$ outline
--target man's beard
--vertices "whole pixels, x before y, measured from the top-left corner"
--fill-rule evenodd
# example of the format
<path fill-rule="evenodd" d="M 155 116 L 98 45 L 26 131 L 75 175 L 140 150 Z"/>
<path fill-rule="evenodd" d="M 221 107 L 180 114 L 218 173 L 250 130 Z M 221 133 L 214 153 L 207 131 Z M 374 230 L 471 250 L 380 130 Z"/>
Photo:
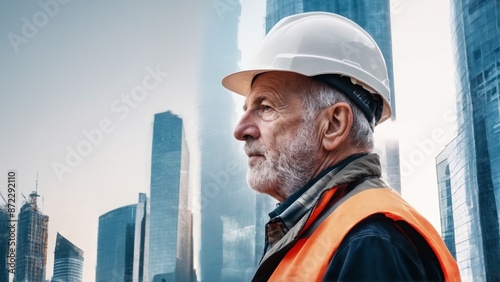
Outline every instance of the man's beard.
<path fill-rule="evenodd" d="M 275 154 L 271 155 L 264 146 L 248 140 L 245 146 L 245 151 L 248 153 L 263 155 L 266 159 L 253 165 L 249 164 L 249 168 L 247 178 L 250 187 L 259 192 L 271 195 L 281 195 L 287 197 L 299 189 L 312 178 L 317 155 L 319 151 L 319 144 L 315 138 L 314 122 L 303 122 L 299 127 L 293 139 L 286 143 L 278 144 L 276 150 Z"/>

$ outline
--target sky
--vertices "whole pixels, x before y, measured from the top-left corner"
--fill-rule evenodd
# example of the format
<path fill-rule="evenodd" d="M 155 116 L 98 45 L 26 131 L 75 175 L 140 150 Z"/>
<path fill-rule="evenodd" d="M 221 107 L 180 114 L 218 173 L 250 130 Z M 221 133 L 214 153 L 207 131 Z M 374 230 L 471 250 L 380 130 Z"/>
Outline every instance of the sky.
<path fill-rule="evenodd" d="M 436 177 L 435 158 L 453 138 L 456 132 L 455 81 L 455 71 L 451 35 L 451 29 L 449 16 L 450 10 L 450 1 L 408 1 L 391 1 L 391 9 L 394 73 L 397 119 L 395 123 L 382 124 L 376 133 L 375 139 L 384 140 L 385 136 L 398 136 L 400 146 L 402 196 L 412 204 L 440 231 L 438 194 Z"/>
<path fill-rule="evenodd" d="M 214 4 L 225 4 L 224 13 L 233 13 L 234 0 L 219 0 L 198 5 L 200 0 L 184 1 L 116 1 L 46 0 L 25 2 L 0 0 L 0 184 L 0 190 L 5 196 L 8 169 L 17 169 L 20 200 L 34 190 L 38 174 L 39 207 L 49 216 L 49 234 L 47 278 L 52 274 L 54 245 L 57 231 L 85 252 L 84 281 L 94 281 L 98 217 L 113 209 L 137 202 L 139 192 L 149 193 L 149 176 L 153 114 L 171 110 L 185 118 L 186 135 L 192 147 L 197 131 L 194 96 L 183 93 L 192 93 L 197 85 L 190 78 L 190 72 L 196 66 L 199 43 L 202 37 L 200 25 L 204 16 L 217 16 L 224 21 L 224 15 Z M 435 157 L 454 136 L 455 95 L 453 57 L 450 38 L 449 1 L 415 0 L 393 0 L 391 4 L 394 74 L 398 121 L 382 124 L 376 130 L 376 141 L 380 142 L 389 137 L 398 137 L 400 144 L 402 171 L 402 195 L 440 230 L 435 164 Z M 239 43 L 242 54 L 241 68 L 248 63 L 263 37 L 265 1 L 242 0 Z M 192 159 L 196 159 L 197 149 L 190 149 Z M 241 98 L 233 96 L 240 104 Z"/>

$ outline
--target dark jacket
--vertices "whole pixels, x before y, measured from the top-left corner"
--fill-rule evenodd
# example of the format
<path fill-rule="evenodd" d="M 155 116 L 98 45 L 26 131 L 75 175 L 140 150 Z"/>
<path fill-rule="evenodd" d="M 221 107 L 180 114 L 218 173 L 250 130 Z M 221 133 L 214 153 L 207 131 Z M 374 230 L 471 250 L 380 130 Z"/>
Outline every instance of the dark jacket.
<path fill-rule="evenodd" d="M 443 281 L 443 275 L 438 260 L 425 240 L 412 228 L 404 222 L 398 224 L 381 214 L 377 214 L 365 219 L 353 228 L 341 242 L 324 275 L 323 281 Z M 294 203 L 288 203 L 272 215 L 276 216 L 267 225 L 281 223 L 277 226 L 284 226 L 282 231 L 283 237 L 269 247 L 264 256 L 252 281 L 267 281 L 283 258 L 298 239 L 299 235 L 308 231 L 303 228 L 323 192 L 333 187 L 344 186 L 345 190 L 338 199 L 334 199 L 340 204 L 345 195 L 369 187 L 387 187 L 386 183 L 381 179 L 381 171 L 378 156 L 374 154 L 353 157 L 320 175 L 320 179 L 316 179 L 295 195 L 291 197 L 295 202 L 301 202 L 301 206 L 310 207 L 306 211 L 298 212 L 301 216 L 296 219 L 286 213 Z M 296 209 L 292 214 L 297 214 Z"/>
<path fill-rule="evenodd" d="M 324 281 L 443 281 L 444 279 L 439 263 L 434 253 L 424 239 L 408 225 L 402 226 L 396 225 L 393 220 L 380 214 L 370 217 L 360 223 L 345 237 L 334 256 L 324 276 Z M 407 236 L 412 236 L 410 241 Z"/>

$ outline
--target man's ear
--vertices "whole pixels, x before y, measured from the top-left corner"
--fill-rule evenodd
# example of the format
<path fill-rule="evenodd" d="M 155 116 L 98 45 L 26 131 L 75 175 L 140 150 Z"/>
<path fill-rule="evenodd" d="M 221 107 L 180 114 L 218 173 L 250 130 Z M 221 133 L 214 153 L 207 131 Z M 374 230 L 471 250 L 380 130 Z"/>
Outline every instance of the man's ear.
<path fill-rule="evenodd" d="M 348 137 L 353 123 L 353 113 L 351 107 L 347 103 L 343 102 L 338 102 L 324 110 L 321 123 L 322 123 L 322 144 L 324 149 L 328 151 L 332 151 L 340 147 L 345 141 Z"/>

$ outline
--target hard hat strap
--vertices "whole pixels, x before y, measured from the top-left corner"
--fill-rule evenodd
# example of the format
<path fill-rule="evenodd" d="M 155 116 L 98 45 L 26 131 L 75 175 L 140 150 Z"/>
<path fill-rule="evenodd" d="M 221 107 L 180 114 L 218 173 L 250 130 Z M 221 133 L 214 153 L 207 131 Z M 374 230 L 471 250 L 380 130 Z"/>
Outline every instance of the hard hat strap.
<path fill-rule="evenodd" d="M 350 77 L 333 74 L 326 74 L 314 76 L 311 78 L 316 79 L 341 92 L 361 110 L 373 129 L 374 125 L 381 119 L 383 103 L 379 95 L 374 95 L 359 85 L 353 84 Z"/>

